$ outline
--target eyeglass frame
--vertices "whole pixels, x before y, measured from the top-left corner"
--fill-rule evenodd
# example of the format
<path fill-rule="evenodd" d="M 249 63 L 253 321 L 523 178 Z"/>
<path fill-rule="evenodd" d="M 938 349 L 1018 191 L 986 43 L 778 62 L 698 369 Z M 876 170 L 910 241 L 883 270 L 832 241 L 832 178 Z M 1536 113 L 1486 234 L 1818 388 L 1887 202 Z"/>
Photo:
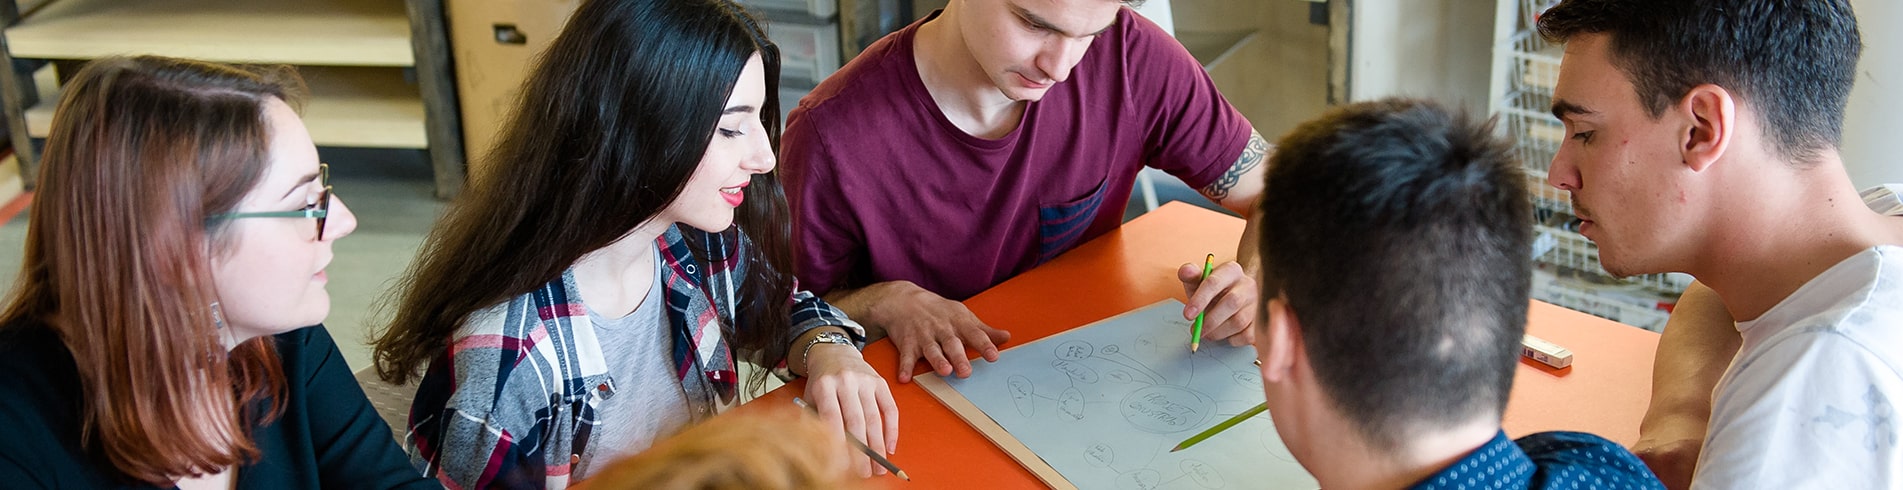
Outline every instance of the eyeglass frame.
<path fill-rule="evenodd" d="M 247 218 L 315 218 L 317 229 L 317 241 L 323 241 L 333 187 L 329 184 L 327 163 L 320 163 L 320 179 L 323 189 L 313 209 L 303 209 L 292 211 L 253 212 L 242 212 L 226 213 L 212 216 L 207 220 L 215 222 L 227 220 Z"/>

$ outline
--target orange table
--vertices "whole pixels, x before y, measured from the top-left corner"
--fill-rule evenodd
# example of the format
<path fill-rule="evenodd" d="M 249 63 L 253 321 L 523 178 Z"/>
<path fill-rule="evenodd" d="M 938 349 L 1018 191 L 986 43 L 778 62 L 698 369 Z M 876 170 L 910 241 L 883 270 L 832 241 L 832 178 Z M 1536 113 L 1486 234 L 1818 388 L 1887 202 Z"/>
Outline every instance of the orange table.
<path fill-rule="evenodd" d="M 1012 332 L 1011 345 L 1027 343 L 1168 298 L 1187 299 L 1173 272 L 1180 264 L 1196 262 L 1206 253 L 1215 252 L 1220 260 L 1231 260 L 1245 223 L 1240 219 L 1180 203 L 1169 203 L 1051 261 L 967 300 L 965 304 L 989 325 Z M 1536 301 L 1529 314 L 1529 332 L 1574 351 L 1573 367 L 1558 372 L 1526 361 L 1521 364 L 1503 423 L 1510 437 L 1554 429 L 1592 432 L 1628 446 L 1637 440 L 1639 423 L 1649 399 L 1650 377 L 1658 334 Z M 891 459 L 912 477 L 910 484 L 888 476 L 871 481 L 892 488 L 1042 488 L 1040 481 L 918 385 L 893 383 L 893 392 L 901 414 L 899 450 Z M 897 351 L 890 341 L 878 341 L 864 348 L 864 358 L 887 379 L 896 380 Z M 789 404 L 804 386 L 799 382 L 762 396 L 756 403 Z M 973 369 L 984 369 L 981 359 Z"/>

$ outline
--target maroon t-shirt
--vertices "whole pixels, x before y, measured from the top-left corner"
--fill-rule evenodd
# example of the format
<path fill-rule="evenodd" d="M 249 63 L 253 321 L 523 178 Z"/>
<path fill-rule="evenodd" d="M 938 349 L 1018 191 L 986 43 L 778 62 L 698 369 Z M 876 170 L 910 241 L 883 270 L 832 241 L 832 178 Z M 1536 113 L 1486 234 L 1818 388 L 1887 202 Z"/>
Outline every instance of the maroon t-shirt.
<path fill-rule="evenodd" d="M 893 280 L 908 280 L 949 299 L 962 300 L 1119 226 L 1137 174 L 1143 165 L 1159 168 L 1200 189 L 1215 180 L 1239 157 L 1251 132 L 1250 124 L 1221 97 L 1211 79 L 1179 43 L 1155 25 L 1125 7 L 1112 28 L 1096 38 L 1067 81 L 1052 86 L 1041 100 L 1027 104 L 1018 128 L 998 139 L 979 139 L 955 127 L 934 102 L 922 82 L 912 54 L 916 29 L 937 13 L 880 40 L 814 89 L 790 114 L 782 144 L 781 173 L 792 209 L 797 278 L 814 293 Z"/>

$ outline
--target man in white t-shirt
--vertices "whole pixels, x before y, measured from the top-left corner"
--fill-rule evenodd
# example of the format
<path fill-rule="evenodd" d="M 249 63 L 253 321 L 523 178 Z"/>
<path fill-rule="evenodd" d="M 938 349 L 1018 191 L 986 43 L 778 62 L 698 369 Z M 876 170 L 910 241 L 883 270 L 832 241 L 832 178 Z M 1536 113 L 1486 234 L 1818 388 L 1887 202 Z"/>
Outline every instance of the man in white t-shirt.
<path fill-rule="evenodd" d="M 1719 5 L 1697 0 L 1567 0 L 1538 17 L 1542 34 L 1566 48 L 1553 98 L 1553 113 L 1564 122 L 1568 136 L 1551 165 L 1548 183 L 1571 193 L 1582 234 L 1596 243 L 1606 270 L 1621 275 L 1679 271 L 1700 280 L 1681 308 L 1704 317 L 1735 317 L 1740 336 L 1736 354 L 1712 392 L 1684 394 L 1688 398 L 1711 396 L 1702 442 L 1658 445 L 1656 437 L 1635 448 L 1667 485 L 1718 488 L 1903 488 L 1903 428 L 1894 405 L 1903 400 L 1903 217 L 1887 216 L 1866 206 L 1844 170 L 1837 143 L 1861 45 L 1849 0 L 1732 0 Z M 1668 327 L 1660 358 L 1684 340 Z M 1661 362 L 1659 377 L 1666 378 L 1683 366 Z"/>

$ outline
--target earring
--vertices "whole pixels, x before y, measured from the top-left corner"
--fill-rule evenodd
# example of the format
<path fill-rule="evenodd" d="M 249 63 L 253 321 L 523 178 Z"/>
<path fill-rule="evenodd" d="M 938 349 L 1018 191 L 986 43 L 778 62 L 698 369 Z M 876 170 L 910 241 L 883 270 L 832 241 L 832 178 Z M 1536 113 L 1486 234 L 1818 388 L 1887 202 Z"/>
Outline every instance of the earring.
<path fill-rule="evenodd" d="M 225 322 L 222 317 L 221 307 L 220 303 L 216 301 L 210 304 L 210 311 L 215 325 L 218 330 L 222 330 L 226 328 Z"/>

